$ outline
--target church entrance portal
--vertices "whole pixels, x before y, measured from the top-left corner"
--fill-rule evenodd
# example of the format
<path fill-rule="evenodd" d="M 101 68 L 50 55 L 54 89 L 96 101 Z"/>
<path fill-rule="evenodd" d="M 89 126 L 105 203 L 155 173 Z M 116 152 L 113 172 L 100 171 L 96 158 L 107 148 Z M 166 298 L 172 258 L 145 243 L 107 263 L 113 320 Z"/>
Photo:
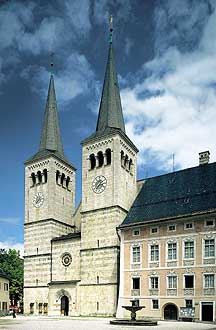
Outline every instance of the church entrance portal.
<path fill-rule="evenodd" d="M 167 320 L 177 320 L 178 311 L 176 306 L 173 304 L 167 304 L 164 309 L 164 319 Z"/>
<path fill-rule="evenodd" d="M 68 316 L 69 310 L 69 300 L 67 296 L 63 296 L 61 299 L 61 315 Z"/>

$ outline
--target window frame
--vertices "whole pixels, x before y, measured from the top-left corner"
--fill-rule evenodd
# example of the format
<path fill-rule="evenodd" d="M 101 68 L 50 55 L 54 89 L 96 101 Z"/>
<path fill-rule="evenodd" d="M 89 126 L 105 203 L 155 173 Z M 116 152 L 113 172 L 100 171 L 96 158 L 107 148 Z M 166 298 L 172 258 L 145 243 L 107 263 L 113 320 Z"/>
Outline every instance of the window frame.
<path fill-rule="evenodd" d="M 136 228 L 132 230 L 132 236 L 136 236 L 134 237 L 139 236 L 140 236 L 140 228 Z M 136 230 L 138 233 L 139 234 L 135 234 Z"/>
<path fill-rule="evenodd" d="M 166 261 L 168 262 L 177 261 L 178 259 L 178 245 L 177 241 L 167 241 L 166 248 Z M 169 244 L 176 244 L 176 258 L 169 259 Z"/>
<path fill-rule="evenodd" d="M 152 263 L 158 262 L 159 264 L 160 260 L 160 247 L 159 243 L 150 243 L 149 246 L 149 262 Z M 158 246 L 158 259 L 156 260 L 152 260 L 152 255 L 151 251 L 152 253 L 152 247 L 154 246 Z M 154 250 L 153 252 L 155 252 Z"/>
<path fill-rule="evenodd" d="M 131 262 L 132 266 L 134 264 L 141 264 L 142 256 L 142 251 L 141 244 L 132 244 L 131 247 Z M 136 248 L 139 248 L 139 261 L 134 261 L 134 254 L 133 252 L 135 251 L 132 251 Z"/>
<path fill-rule="evenodd" d="M 151 275 L 149 278 L 149 289 L 152 290 L 158 290 L 159 292 L 159 275 Z M 157 287 L 153 287 L 152 286 L 152 280 L 156 280 L 157 278 Z M 155 282 L 154 285 L 155 286 Z"/>
<path fill-rule="evenodd" d="M 215 274 L 213 273 L 204 273 L 203 276 L 203 289 L 215 289 L 215 278 Z M 205 281 L 206 276 L 213 276 L 213 283 L 214 285 L 212 286 L 207 286 L 205 285 L 206 283 L 206 279 Z"/>
<path fill-rule="evenodd" d="M 191 239 L 189 240 L 183 240 L 183 259 L 186 260 L 195 260 L 195 255 L 196 255 L 195 251 L 196 253 L 196 248 L 195 239 Z M 186 243 L 190 243 L 193 242 L 193 257 L 186 257 L 185 248 Z"/>
<path fill-rule="evenodd" d="M 168 274 L 167 277 L 167 289 L 176 290 L 178 289 L 178 276 L 175 274 Z M 175 278 L 176 280 L 176 286 L 175 287 L 169 286 L 170 282 L 169 284 L 169 279 L 171 278 Z"/>
<path fill-rule="evenodd" d="M 151 226 L 150 229 L 150 235 L 155 235 L 159 233 L 159 226 Z M 156 232 L 152 232 L 153 229 L 157 229 L 157 231 Z"/>
<path fill-rule="evenodd" d="M 151 306 L 152 308 L 150 309 L 155 310 L 159 310 L 160 309 L 159 300 L 160 299 L 152 299 Z M 154 307 L 154 303 L 152 302 L 157 301 L 157 306 L 159 307 L 155 308 Z"/>
<path fill-rule="evenodd" d="M 215 238 L 203 238 L 202 242 L 203 244 L 203 259 L 211 259 L 215 258 L 216 253 L 215 252 Z M 206 241 L 210 241 L 213 240 L 214 242 L 214 255 L 212 256 L 208 255 L 207 257 L 206 252 Z M 207 246 L 209 247 L 212 245 Z M 209 251 L 210 253 L 210 248 Z"/>
<path fill-rule="evenodd" d="M 192 289 L 195 290 L 195 274 L 191 274 L 189 273 L 187 274 L 183 274 L 183 289 L 190 289 L 188 290 Z M 186 283 L 185 278 L 189 276 L 193 276 L 193 287 L 189 287 L 191 288 L 186 287 Z"/>
<path fill-rule="evenodd" d="M 215 219 L 209 219 L 211 218 L 207 219 L 206 218 L 204 225 L 205 228 L 214 228 L 215 226 Z M 209 221 L 213 221 L 213 224 L 211 225 L 207 225 L 208 220 Z"/>

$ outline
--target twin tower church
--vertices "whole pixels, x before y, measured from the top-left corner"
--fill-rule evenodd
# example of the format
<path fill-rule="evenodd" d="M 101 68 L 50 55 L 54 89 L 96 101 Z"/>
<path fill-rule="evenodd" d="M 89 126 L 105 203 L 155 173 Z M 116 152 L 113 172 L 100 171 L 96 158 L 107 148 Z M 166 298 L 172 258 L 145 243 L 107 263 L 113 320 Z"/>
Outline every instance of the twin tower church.
<path fill-rule="evenodd" d="M 114 62 L 112 40 L 110 40 L 108 57 L 98 118 L 95 132 L 82 141 L 82 199 L 79 206 L 75 209 L 75 192 L 76 170 L 64 153 L 59 125 L 53 75 L 51 75 L 39 149 L 37 153 L 25 162 L 24 289 L 24 312 L 28 314 L 71 315 L 91 315 L 124 316 L 122 306 L 131 304 L 130 300 L 136 300 L 136 303 L 146 307 L 143 315 L 158 319 L 170 319 L 189 318 L 202 321 L 212 321 L 216 319 L 215 303 L 216 243 L 216 163 L 209 163 L 209 152 L 200 152 L 199 157 L 199 166 L 143 180 L 136 180 L 138 150 L 126 134 L 117 79 Z"/>
<path fill-rule="evenodd" d="M 37 153 L 25 162 L 25 229 L 24 240 L 25 244 L 24 271 L 24 309 L 25 313 L 57 315 L 92 315 L 97 314 L 112 315 L 116 313 L 119 284 L 119 266 L 120 242 L 116 229 L 123 221 L 137 193 L 136 168 L 138 150 L 126 134 L 114 61 L 112 42 L 110 42 L 108 57 L 99 113 L 95 132 L 81 142 L 82 146 L 82 199 L 79 206 L 75 209 L 75 194 L 76 170 L 72 163 L 65 156 L 61 138 L 53 76 L 51 75 L 39 149 Z"/>

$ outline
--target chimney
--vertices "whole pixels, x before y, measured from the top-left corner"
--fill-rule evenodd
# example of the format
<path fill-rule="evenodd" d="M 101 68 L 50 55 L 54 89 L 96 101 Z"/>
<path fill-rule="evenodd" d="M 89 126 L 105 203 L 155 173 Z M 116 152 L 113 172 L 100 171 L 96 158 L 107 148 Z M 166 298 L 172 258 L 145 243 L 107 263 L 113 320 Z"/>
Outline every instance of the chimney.
<path fill-rule="evenodd" d="M 208 164 L 210 159 L 210 152 L 208 151 L 203 151 L 205 152 L 200 152 L 199 155 L 199 165 L 201 165 Z"/>

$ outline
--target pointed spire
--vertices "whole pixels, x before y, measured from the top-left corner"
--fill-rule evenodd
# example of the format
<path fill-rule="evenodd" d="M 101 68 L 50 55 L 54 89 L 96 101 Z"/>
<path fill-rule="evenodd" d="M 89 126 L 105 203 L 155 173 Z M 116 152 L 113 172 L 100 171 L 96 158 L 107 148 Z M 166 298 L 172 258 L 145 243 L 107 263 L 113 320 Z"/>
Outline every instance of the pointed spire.
<path fill-rule="evenodd" d="M 109 47 L 108 58 L 105 75 L 101 100 L 98 118 L 96 132 L 103 131 L 107 128 L 116 128 L 121 130 L 125 133 L 125 128 L 123 116 L 119 89 L 117 76 L 115 68 L 114 57 L 112 43 L 112 35 L 113 31 L 112 20 L 112 15 L 110 21 L 110 26 Z"/>
<path fill-rule="evenodd" d="M 64 156 L 63 146 L 62 143 L 59 122 L 57 108 L 56 95 L 55 97 L 54 79 L 52 74 L 51 74 L 48 93 L 45 111 L 44 118 L 43 126 L 41 136 L 39 151 L 46 150 L 54 152 L 57 152 L 59 155 Z"/>

